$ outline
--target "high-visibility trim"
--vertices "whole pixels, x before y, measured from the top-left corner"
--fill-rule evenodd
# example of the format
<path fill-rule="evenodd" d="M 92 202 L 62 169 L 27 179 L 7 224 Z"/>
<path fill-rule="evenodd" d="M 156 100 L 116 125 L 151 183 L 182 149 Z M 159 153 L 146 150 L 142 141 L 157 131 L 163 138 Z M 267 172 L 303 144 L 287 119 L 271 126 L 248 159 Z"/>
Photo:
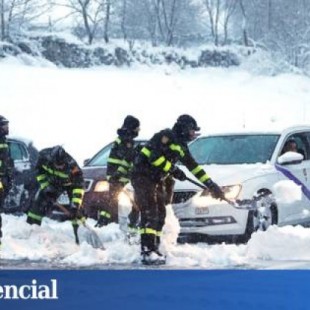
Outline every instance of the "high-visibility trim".
<path fill-rule="evenodd" d="M 199 165 L 190 172 L 194 175 L 196 175 L 203 169 L 201 165 L 200 167 Z"/>
<path fill-rule="evenodd" d="M 144 228 L 140 229 L 140 234 L 152 234 L 157 235 L 157 231 L 155 229 L 149 228 Z"/>
<path fill-rule="evenodd" d="M 161 235 L 162 237 L 162 231 L 157 231 L 156 234 L 156 236 L 160 237 Z"/>
<path fill-rule="evenodd" d="M 121 139 L 119 138 L 118 138 L 114 141 L 118 144 L 122 143 L 121 142 Z"/>
<path fill-rule="evenodd" d="M 3 187 L 3 184 L 0 180 L 0 188 L 2 191 Z"/>
<path fill-rule="evenodd" d="M 43 217 L 34 213 L 30 212 L 29 211 L 27 215 L 29 215 L 27 216 L 41 222 Z"/>
<path fill-rule="evenodd" d="M 121 165 L 125 167 L 131 167 L 131 164 L 125 160 L 121 160 L 116 158 L 113 158 L 109 157 L 107 161 L 109 163 L 114 164 Z"/>
<path fill-rule="evenodd" d="M 49 186 L 49 182 L 45 182 L 40 184 L 40 189 L 42 190 Z"/>
<path fill-rule="evenodd" d="M 166 173 L 167 172 L 171 169 L 172 165 L 172 163 L 171 162 L 167 160 L 165 165 L 163 169 Z"/>
<path fill-rule="evenodd" d="M 9 147 L 7 143 L 2 143 L 4 144 L 0 144 L 0 149 L 5 149 Z"/>
<path fill-rule="evenodd" d="M 123 183 L 127 183 L 131 180 L 128 178 L 122 177 L 118 180 Z"/>
<path fill-rule="evenodd" d="M 72 200 L 73 203 L 78 203 L 80 206 L 82 203 L 82 198 L 73 197 Z"/>
<path fill-rule="evenodd" d="M 69 178 L 69 175 L 64 173 L 60 171 L 54 170 L 44 165 L 42 165 L 42 168 L 50 174 L 57 176 L 61 178 Z"/>
<path fill-rule="evenodd" d="M 209 179 L 211 178 L 206 174 L 204 175 L 200 178 L 199 177 L 199 181 L 203 183 L 204 182 L 208 180 Z"/>
<path fill-rule="evenodd" d="M 182 157 L 186 156 L 185 155 L 185 153 L 180 145 L 174 144 L 172 144 L 168 147 L 173 151 L 178 152 L 181 156 Z"/>
<path fill-rule="evenodd" d="M 75 188 L 74 190 L 73 188 L 72 194 L 74 195 L 75 194 L 79 194 L 83 196 L 85 191 L 84 190 L 79 188 Z"/>
<path fill-rule="evenodd" d="M 118 171 L 124 174 L 127 174 L 128 172 L 128 170 L 121 166 L 119 166 L 117 170 Z"/>
<path fill-rule="evenodd" d="M 110 219 L 111 218 L 111 214 L 109 212 L 105 211 L 101 211 L 100 214 L 100 216 L 105 217 Z"/>
<path fill-rule="evenodd" d="M 165 163 L 166 158 L 163 156 L 160 157 L 154 161 L 153 160 L 152 165 L 156 166 L 160 166 L 164 161 Z"/>
<path fill-rule="evenodd" d="M 150 157 L 151 155 L 151 150 L 147 149 L 149 148 L 143 147 L 141 151 L 141 153 L 145 155 L 146 157 Z"/>
<path fill-rule="evenodd" d="M 46 179 L 46 175 L 44 174 L 40 175 L 39 174 L 36 178 L 38 182 L 39 180 L 39 182 L 45 179 Z"/>

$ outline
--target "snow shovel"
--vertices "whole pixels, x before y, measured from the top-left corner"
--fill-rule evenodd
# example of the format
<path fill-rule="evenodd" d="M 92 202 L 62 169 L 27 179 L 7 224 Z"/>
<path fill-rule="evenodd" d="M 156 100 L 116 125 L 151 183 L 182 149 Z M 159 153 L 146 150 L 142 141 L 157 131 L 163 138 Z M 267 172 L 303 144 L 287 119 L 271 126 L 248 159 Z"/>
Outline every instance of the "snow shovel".
<path fill-rule="evenodd" d="M 89 226 L 86 222 L 85 218 L 84 218 L 77 220 L 77 225 L 73 225 L 73 228 L 75 239 L 76 244 L 80 245 L 78 234 L 78 225 L 81 224 L 87 229 L 86 241 L 94 248 L 97 249 L 105 250 L 105 248 L 96 231 Z M 54 204 L 70 218 L 71 214 L 69 210 L 68 210 L 62 205 L 58 203 Z"/>
<path fill-rule="evenodd" d="M 257 209 L 257 201 L 269 194 L 265 192 L 263 192 L 258 195 L 254 197 L 252 198 L 254 199 L 246 199 L 233 201 L 226 198 L 225 198 L 220 199 L 225 201 L 232 206 L 237 209 L 249 210 L 253 210 Z M 203 189 L 208 191 L 208 188 L 200 183 L 187 177 L 186 180 L 199 187 Z"/>

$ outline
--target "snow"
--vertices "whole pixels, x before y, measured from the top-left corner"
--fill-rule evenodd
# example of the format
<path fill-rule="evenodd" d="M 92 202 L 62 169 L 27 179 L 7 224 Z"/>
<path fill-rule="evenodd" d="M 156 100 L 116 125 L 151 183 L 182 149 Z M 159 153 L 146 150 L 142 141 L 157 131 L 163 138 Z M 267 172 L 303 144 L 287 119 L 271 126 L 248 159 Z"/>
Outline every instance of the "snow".
<path fill-rule="evenodd" d="M 1 256 L 2 260 L 26 260 L 60 268 L 80 268 L 84 267 L 101 268 L 136 268 L 140 266 L 139 259 L 139 245 L 128 245 L 125 238 L 125 234 L 120 230 L 117 224 L 111 224 L 100 229 L 95 229 L 107 250 L 95 249 L 85 241 L 86 229 L 80 226 L 79 234 L 81 241 L 81 246 L 75 245 L 72 228 L 70 222 L 60 223 L 45 218 L 41 227 L 27 225 L 25 216 L 17 217 L 10 215 L 3 215 L 4 235 Z M 245 245 L 224 244 L 210 245 L 205 244 L 189 245 L 176 245 L 176 239 L 179 228 L 170 206 L 168 206 L 168 213 L 164 233 L 162 251 L 167 254 L 167 263 L 165 268 L 183 268 L 216 269 L 249 268 L 266 268 L 279 269 L 292 267 L 309 268 L 309 264 L 304 263 L 310 261 L 310 230 L 300 226 L 294 227 L 290 226 L 282 227 L 272 226 L 265 232 L 254 233 L 250 241 Z M 92 227 L 95 223 L 92 219 L 86 222 Z"/>
<path fill-rule="evenodd" d="M 188 113 L 195 117 L 205 133 L 220 131 L 229 132 L 243 128 L 248 130 L 280 128 L 310 121 L 309 97 L 310 93 L 309 79 L 300 75 L 286 74 L 275 76 L 264 76 L 239 68 L 213 68 L 182 71 L 174 67 L 164 67 L 148 68 L 144 67 L 124 68 L 101 67 L 89 69 L 60 69 L 39 61 L 35 64 L 23 65 L 21 59 L 10 58 L 0 61 L 0 91 L 1 113 L 10 120 L 11 134 L 31 139 L 39 149 L 60 143 L 81 163 L 115 138 L 116 132 L 128 113 L 141 119 L 141 138 L 148 138 L 156 131 L 172 126 L 179 114 Z M 41 227 L 27 225 L 25 216 L 3 215 L 4 234 L 1 258 L 5 260 L 27 260 L 41 262 L 66 268 L 98 266 L 105 268 L 122 265 L 132 269 L 139 261 L 139 246 L 130 246 L 126 243 L 124 234 L 115 223 L 97 231 L 107 250 L 93 249 L 86 241 L 86 228 L 80 228 L 81 246 L 75 245 L 71 224 L 44 219 Z M 247 245 L 220 244 L 176 245 L 176 239 L 179 229 L 178 223 L 169 207 L 162 250 L 167 254 L 167 268 L 174 268 L 310 268 L 310 230 L 299 226 L 271 227 L 265 232 L 254 233 Z M 300 189 L 288 183 L 276 184 L 277 198 L 292 201 L 299 199 Z M 88 224 L 94 226 L 94 221 L 88 220 Z"/>

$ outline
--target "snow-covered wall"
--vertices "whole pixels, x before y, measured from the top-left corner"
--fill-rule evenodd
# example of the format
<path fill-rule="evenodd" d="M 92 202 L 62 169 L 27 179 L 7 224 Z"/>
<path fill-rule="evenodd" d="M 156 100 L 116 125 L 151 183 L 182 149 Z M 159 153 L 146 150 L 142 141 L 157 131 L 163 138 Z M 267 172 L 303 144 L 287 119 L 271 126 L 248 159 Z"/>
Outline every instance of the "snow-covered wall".
<path fill-rule="evenodd" d="M 141 45 L 132 47 L 121 42 L 119 44 L 88 46 L 78 41 L 61 35 L 48 34 L 44 35 L 40 34 L 38 35 L 29 35 L 27 39 L 14 39 L 12 43 L 0 42 L 0 58 L 8 56 L 17 56 L 22 54 L 26 54 L 35 57 L 42 57 L 59 66 L 70 68 L 84 68 L 101 65 L 130 66 L 134 64 L 155 65 L 173 64 L 181 68 L 216 67 L 227 67 L 240 65 L 241 61 L 241 56 L 252 54 L 252 50 L 241 48 L 237 51 L 227 48 L 202 47 L 189 50 L 165 48 L 151 48 Z"/>

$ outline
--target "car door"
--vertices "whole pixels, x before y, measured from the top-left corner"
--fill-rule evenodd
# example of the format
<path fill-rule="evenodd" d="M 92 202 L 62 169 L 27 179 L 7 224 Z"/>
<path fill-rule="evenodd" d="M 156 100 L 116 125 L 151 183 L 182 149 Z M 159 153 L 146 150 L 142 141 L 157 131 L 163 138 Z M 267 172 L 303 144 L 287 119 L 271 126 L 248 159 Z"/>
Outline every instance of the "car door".
<path fill-rule="evenodd" d="M 297 152 L 304 156 L 304 160 L 300 163 L 289 164 L 282 167 L 283 169 L 279 171 L 281 180 L 282 179 L 294 180 L 294 177 L 303 184 L 306 189 L 310 189 L 310 150 L 308 136 L 306 132 L 300 132 L 289 135 L 285 140 L 283 146 L 287 144 L 288 141 L 295 141 L 297 145 Z M 296 224 L 308 221 L 310 217 L 310 196 L 303 193 L 302 199 L 294 202 L 295 203 L 284 204 L 282 209 L 285 213 L 285 221 L 289 224 Z M 285 173 L 286 170 L 290 173 Z"/>

